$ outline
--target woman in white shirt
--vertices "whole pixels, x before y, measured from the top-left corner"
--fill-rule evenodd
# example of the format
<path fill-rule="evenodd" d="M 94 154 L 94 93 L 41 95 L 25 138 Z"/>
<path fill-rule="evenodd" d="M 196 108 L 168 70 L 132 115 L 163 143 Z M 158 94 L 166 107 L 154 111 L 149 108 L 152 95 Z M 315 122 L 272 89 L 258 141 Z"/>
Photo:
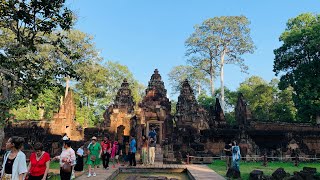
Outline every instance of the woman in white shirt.
<path fill-rule="evenodd" d="M 75 171 L 83 171 L 84 162 L 83 160 L 84 154 L 83 145 L 81 145 L 77 151 L 76 154 L 77 155 L 76 164 L 74 168 Z"/>
<path fill-rule="evenodd" d="M 75 165 L 76 155 L 75 157 L 75 152 L 71 147 L 71 141 L 64 141 L 64 147 L 60 156 L 55 157 L 54 159 L 59 159 L 60 161 L 60 176 L 61 180 L 70 180 L 71 178 L 73 167 Z M 64 168 L 67 167 L 68 165 L 68 168 Z"/>
<path fill-rule="evenodd" d="M 9 150 L 4 157 L 3 165 L 2 166 L 1 179 L 4 180 L 23 180 L 24 178 L 25 173 L 27 173 L 27 169 L 26 158 L 25 154 L 20 150 L 25 140 L 21 137 L 14 136 L 10 138 L 9 139 L 6 144 L 6 149 Z"/>

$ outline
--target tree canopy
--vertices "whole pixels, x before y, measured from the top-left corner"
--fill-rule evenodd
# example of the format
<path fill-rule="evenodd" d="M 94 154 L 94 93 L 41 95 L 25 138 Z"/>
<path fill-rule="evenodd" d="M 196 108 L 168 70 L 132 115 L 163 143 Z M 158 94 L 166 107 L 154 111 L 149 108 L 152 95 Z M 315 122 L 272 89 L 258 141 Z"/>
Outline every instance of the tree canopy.
<path fill-rule="evenodd" d="M 211 91 L 213 96 L 215 95 L 214 90 L 213 81 L 216 74 L 218 71 L 220 74 L 221 93 L 220 91 L 222 107 L 224 110 L 224 64 L 236 64 L 240 66 L 242 71 L 245 71 L 249 68 L 244 64 L 244 60 L 241 56 L 246 53 L 253 53 L 254 47 L 253 42 L 250 36 L 249 21 L 245 16 L 222 16 L 211 18 L 206 20 L 200 25 L 195 26 L 195 32 L 186 40 L 187 52 L 188 56 L 193 55 L 188 61 L 197 68 L 202 70 L 207 73 L 210 77 Z"/>
<path fill-rule="evenodd" d="M 260 77 L 256 76 L 252 76 L 243 82 L 242 82 L 239 87 L 237 91 L 243 93 L 244 97 L 247 102 L 249 108 L 250 108 L 255 119 L 262 121 L 284 121 L 291 122 L 295 120 L 295 111 L 294 105 L 292 99 L 292 89 L 288 88 L 284 90 L 279 90 L 278 85 L 279 80 L 275 79 L 268 83 Z"/>
<path fill-rule="evenodd" d="M 195 93 L 196 91 L 199 96 L 202 92 L 206 90 L 209 84 L 209 80 L 208 79 L 204 73 L 198 69 L 191 66 L 185 65 L 187 66 L 181 65 L 180 66 L 176 66 L 172 68 L 168 75 L 169 77 L 170 84 L 172 89 L 172 94 L 175 94 L 180 92 L 181 84 L 185 79 L 188 79 L 190 85 L 194 91 Z"/>
<path fill-rule="evenodd" d="M 62 30 L 69 30 L 72 26 L 74 18 L 73 13 L 68 9 L 64 7 L 65 0 L 51 1 L 39 1 L 33 0 L 29 1 L 9 0 L 4 0 L 0 2 L 0 54 L 1 93 L 0 104 L 1 113 L 0 116 L 1 120 L 7 119 L 9 109 L 22 102 L 21 99 L 35 99 L 44 88 L 48 86 L 55 86 L 54 81 L 55 77 L 67 75 L 77 77 L 70 64 L 61 59 L 56 59 L 49 56 L 43 56 L 40 49 L 47 45 L 54 47 L 56 52 L 60 52 L 72 58 L 69 51 L 64 47 L 64 36 L 58 32 Z M 50 38 L 54 35 L 57 38 Z"/>
<path fill-rule="evenodd" d="M 284 89 L 290 86 L 293 88 L 293 99 L 295 106 L 298 110 L 298 114 L 301 120 L 313 122 L 320 121 L 320 91 L 319 93 L 320 85 L 320 48 L 320 16 L 309 13 L 305 14 L 302 14 L 288 21 L 286 30 L 281 35 L 279 39 L 283 44 L 279 48 L 274 50 L 275 57 L 273 70 L 276 74 L 281 76 L 279 85 L 280 89 Z"/>

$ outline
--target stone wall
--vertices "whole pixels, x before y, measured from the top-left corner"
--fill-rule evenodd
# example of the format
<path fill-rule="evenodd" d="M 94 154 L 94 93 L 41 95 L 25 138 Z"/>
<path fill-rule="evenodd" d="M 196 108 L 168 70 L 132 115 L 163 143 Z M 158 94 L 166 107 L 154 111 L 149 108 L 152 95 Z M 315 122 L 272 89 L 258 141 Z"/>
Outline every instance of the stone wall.
<path fill-rule="evenodd" d="M 25 141 L 25 143 L 23 147 L 23 150 L 26 154 L 27 158 L 29 158 L 30 152 L 31 154 L 33 145 L 37 142 L 41 142 L 44 146 L 44 150 L 49 153 L 52 157 L 60 154 L 61 153 L 62 143 L 62 136 L 60 135 L 54 135 L 49 133 L 49 129 L 38 126 L 37 127 L 37 122 L 34 122 L 33 125 L 29 126 L 26 127 L 20 124 L 16 124 L 7 126 L 4 130 L 5 134 L 4 139 L 1 150 L 5 150 L 5 145 L 7 141 L 10 137 L 15 136 L 23 137 Z M 75 150 L 79 147 L 79 143 L 74 142 L 73 141 L 72 146 Z"/>

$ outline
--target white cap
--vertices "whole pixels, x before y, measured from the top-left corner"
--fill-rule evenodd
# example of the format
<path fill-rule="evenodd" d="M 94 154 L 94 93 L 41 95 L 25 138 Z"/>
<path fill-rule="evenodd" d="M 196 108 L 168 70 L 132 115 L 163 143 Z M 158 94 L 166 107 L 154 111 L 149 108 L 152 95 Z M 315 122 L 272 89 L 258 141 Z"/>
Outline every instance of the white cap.
<path fill-rule="evenodd" d="M 65 141 L 70 139 L 68 137 L 67 135 L 66 135 L 61 139 Z"/>

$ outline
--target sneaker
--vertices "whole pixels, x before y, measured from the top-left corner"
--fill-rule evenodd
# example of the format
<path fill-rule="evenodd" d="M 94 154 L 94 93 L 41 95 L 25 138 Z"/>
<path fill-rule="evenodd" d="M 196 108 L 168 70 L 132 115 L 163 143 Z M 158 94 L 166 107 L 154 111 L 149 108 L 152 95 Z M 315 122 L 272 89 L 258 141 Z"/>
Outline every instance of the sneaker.
<path fill-rule="evenodd" d="M 94 178 L 96 175 L 96 173 L 93 173 Z"/>
<path fill-rule="evenodd" d="M 92 177 L 91 176 L 90 172 L 87 177 L 90 178 L 88 177 Z"/>
<path fill-rule="evenodd" d="M 107 167 L 106 170 L 109 170 L 109 167 Z"/>

